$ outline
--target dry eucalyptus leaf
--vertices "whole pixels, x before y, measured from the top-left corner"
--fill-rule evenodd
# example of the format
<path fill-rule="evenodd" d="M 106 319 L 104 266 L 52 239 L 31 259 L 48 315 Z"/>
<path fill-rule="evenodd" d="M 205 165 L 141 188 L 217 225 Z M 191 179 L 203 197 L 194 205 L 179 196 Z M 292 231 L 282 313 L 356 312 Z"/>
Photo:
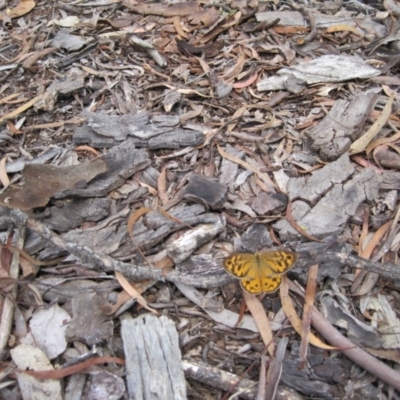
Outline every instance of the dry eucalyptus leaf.
<path fill-rule="evenodd" d="M 4 205 L 10 208 L 18 208 L 22 210 L 29 210 L 38 207 L 42 207 L 46 206 L 51 197 L 68 189 L 80 186 L 85 185 L 97 176 L 107 170 L 107 164 L 103 159 L 99 158 L 92 161 L 67 167 L 63 167 L 48 165 L 42 165 L 29 164 L 25 166 L 22 172 L 24 182 L 21 187 L 8 187 L 4 192 L 0 194 L 0 204 Z"/>
<path fill-rule="evenodd" d="M 36 3 L 32 0 L 21 0 L 19 4 L 15 7 L 8 11 L 7 13 L 10 18 L 17 18 L 28 13 L 29 12 L 35 7 Z"/>

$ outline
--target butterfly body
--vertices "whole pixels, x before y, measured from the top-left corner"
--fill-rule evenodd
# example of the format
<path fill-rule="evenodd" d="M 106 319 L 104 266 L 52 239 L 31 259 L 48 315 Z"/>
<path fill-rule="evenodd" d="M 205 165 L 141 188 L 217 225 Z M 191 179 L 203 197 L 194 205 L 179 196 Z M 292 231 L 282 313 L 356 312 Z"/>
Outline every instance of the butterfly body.
<path fill-rule="evenodd" d="M 228 273 L 240 279 L 241 285 L 245 290 L 252 294 L 271 293 L 277 290 L 281 283 L 283 274 L 293 267 L 297 260 L 297 255 L 293 252 L 285 250 L 277 250 L 258 253 L 234 253 L 230 256 L 224 259 L 223 264 Z"/>

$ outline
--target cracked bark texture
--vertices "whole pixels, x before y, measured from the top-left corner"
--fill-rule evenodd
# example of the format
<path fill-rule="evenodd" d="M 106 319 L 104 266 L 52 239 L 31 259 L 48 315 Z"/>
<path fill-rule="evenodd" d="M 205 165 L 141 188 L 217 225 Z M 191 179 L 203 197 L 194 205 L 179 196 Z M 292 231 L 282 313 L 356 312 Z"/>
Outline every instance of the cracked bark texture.
<path fill-rule="evenodd" d="M 321 238 L 341 233 L 348 219 L 355 215 L 358 206 L 364 202 L 373 200 L 378 194 L 379 181 L 375 172 L 371 169 L 365 169 L 358 173 L 351 164 L 347 152 L 337 160 L 317 171 L 310 177 L 289 179 L 288 194 L 292 202 L 292 214 L 297 223 L 309 234 Z M 290 224 L 287 220 L 280 220 L 274 225 L 283 240 L 291 240 L 302 237 Z"/>

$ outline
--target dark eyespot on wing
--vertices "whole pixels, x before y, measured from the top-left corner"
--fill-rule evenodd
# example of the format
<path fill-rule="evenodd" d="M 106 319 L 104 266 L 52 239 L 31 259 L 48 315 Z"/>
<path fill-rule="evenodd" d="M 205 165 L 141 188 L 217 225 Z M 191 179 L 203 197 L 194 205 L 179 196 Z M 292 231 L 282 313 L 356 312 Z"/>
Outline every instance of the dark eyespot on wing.
<path fill-rule="evenodd" d="M 282 277 L 280 276 L 273 276 L 275 277 L 270 277 L 264 280 L 263 281 L 263 290 L 266 292 L 275 292 L 278 287 L 280 286 L 282 279 Z"/>

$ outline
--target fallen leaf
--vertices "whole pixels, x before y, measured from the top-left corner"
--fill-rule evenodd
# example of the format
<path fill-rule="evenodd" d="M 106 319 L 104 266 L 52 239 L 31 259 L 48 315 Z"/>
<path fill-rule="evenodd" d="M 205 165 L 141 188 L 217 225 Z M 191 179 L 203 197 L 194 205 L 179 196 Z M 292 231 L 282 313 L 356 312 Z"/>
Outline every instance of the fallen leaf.
<path fill-rule="evenodd" d="M 300 360 L 300 369 L 304 368 L 307 362 L 307 352 L 310 335 L 311 319 L 312 312 L 316 291 L 316 283 L 318 272 L 318 264 L 310 266 L 308 273 L 307 285 L 304 305 L 302 322 L 301 339 L 299 354 Z"/>
<path fill-rule="evenodd" d="M 269 190 L 275 191 L 277 189 L 275 184 L 274 183 L 267 174 L 260 171 L 246 162 L 226 152 L 218 145 L 217 145 L 220 155 L 225 158 L 240 165 L 244 168 L 249 170 L 253 172 L 268 186 Z"/>
<path fill-rule="evenodd" d="M 21 0 L 19 4 L 15 7 L 7 11 L 7 13 L 8 17 L 12 18 L 16 18 L 26 14 L 32 10 L 35 6 L 36 5 L 35 1 L 31 0 Z"/>
<path fill-rule="evenodd" d="M 174 17 L 179 16 L 194 15 L 200 12 L 201 10 L 197 1 L 192 1 L 177 3 L 171 5 L 158 3 L 138 4 L 136 2 L 129 0 L 122 0 L 122 4 L 129 9 L 134 12 L 139 14 L 148 15 L 157 15 L 167 17 Z"/>
<path fill-rule="evenodd" d="M 116 271 L 115 270 L 115 275 L 117 280 L 123 289 L 144 308 L 156 315 L 158 315 L 157 311 L 148 306 L 146 301 L 126 279 L 120 272 Z"/>
<path fill-rule="evenodd" d="M 90 367 L 94 365 L 109 363 L 114 363 L 118 364 L 123 365 L 125 364 L 125 360 L 121 358 L 113 357 L 97 357 L 82 362 L 78 364 L 56 370 L 33 371 L 23 370 L 18 371 L 31 376 L 32 376 L 38 379 L 60 379 L 77 373 L 85 370 Z"/>
<path fill-rule="evenodd" d="M 128 232 L 131 238 L 133 238 L 133 227 L 137 220 L 142 216 L 153 210 L 143 207 L 137 210 L 129 216 L 128 221 L 128 227 L 127 225 Z"/>
<path fill-rule="evenodd" d="M 271 357 L 274 357 L 275 350 L 275 346 L 272 332 L 269 321 L 264 308 L 262 304 L 259 299 L 255 296 L 249 293 L 242 289 L 243 294 L 246 304 L 256 323 L 265 346 L 266 346 Z"/>
<path fill-rule="evenodd" d="M 64 191 L 75 187 L 75 185 L 84 182 L 89 182 L 97 176 L 107 170 L 107 164 L 103 159 L 99 158 L 92 161 L 70 166 L 62 167 L 52 165 L 36 164 L 27 164 L 22 171 L 24 182 L 22 186 L 10 186 L 0 194 L 0 204 L 10 208 L 18 208 L 22 210 L 30 210 L 36 207 L 43 207 L 47 204 L 51 197 Z"/>
<path fill-rule="evenodd" d="M 280 297 L 283 309 L 287 317 L 295 331 L 300 335 L 302 331 L 302 323 L 296 312 L 289 295 L 288 277 L 284 274 L 280 288 Z M 329 350 L 336 350 L 336 348 L 328 345 L 324 343 L 318 338 L 314 334 L 310 333 L 309 340 L 310 343 L 319 348 Z"/>
<path fill-rule="evenodd" d="M 394 93 L 392 93 L 390 97 L 380 115 L 373 125 L 371 126 L 365 134 L 351 144 L 349 152 L 351 155 L 359 153 L 365 150 L 374 137 L 379 133 L 388 120 L 391 112 L 392 107 L 394 100 Z"/>
<path fill-rule="evenodd" d="M 347 32 L 345 31 L 351 32 L 359 36 L 362 36 L 362 32 L 358 29 L 355 27 L 348 25 L 342 24 L 344 25 L 333 25 L 326 29 L 326 33 L 341 32 Z"/>
<path fill-rule="evenodd" d="M 183 30 L 180 22 L 181 20 L 179 16 L 175 16 L 173 19 L 173 24 L 178 35 L 186 39 L 188 38 L 188 35 Z"/>
<path fill-rule="evenodd" d="M 257 72 L 256 74 L 255 74 L 247 79 L 246 81 L 236 82 L 238 83 L 233 84 L 233 88 L 237 89 L 242 88 L 248 87 L 249 86 L 254 82 L 257 80 L 258 76 Z"/>
<path fill-rule="evenodd" d="M 31 107 L 38 101 L 44 97 L 44 94 L 42 94 L 37 96 L 15 110 L 7 114 L 2 117 L 0 117 L 0 123 L 5 121 L 8 119 L 14 118 Z"/>

